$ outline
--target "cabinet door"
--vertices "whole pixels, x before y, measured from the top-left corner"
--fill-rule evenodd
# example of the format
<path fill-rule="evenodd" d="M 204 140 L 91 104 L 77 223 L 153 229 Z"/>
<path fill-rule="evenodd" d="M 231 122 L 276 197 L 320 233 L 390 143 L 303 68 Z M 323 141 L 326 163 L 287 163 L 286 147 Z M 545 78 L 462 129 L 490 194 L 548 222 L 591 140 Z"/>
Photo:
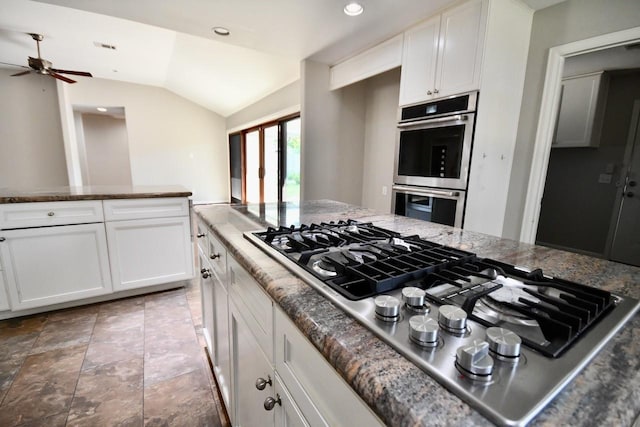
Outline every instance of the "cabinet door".
<path fill-rule="evenodd" d="M 264 403 L 268 397 L 276 397 L 273 388 L 273 380 L 274 376 L 273 369 L 252 333 L 241 312 L 247 309 L 241 304 L 237 305 L 230 297 L 230 316 L 231 338 L 232 370 L 233 379 L 232 386 L 233 397 L 232 402 L 232 422 L 233 426 L 252 427 L 268 427 L 274 425 L 274 412 L 265 410 Z M 269 380 L 272 384 L 266 384 L 264 390 L 259 390 L 256 386 L 256 381 L 260 378 Z"/>
<path fill-rule="evenodd" d="M 481 63 L 483 50 L 485 14 L 483 12 L 483 2 L 479 0 L 472 0 L 460 6 L 447 11 L 442 14 L 440 34 L 440 42 L 438 50 L 438 60 L 434 92 L 436 97 L 441 97 L 479 89 Z"/>
<path fill-rule="evenodd" d="M 203 333 L 209 354 L 214 363 L 216 359 L 215 354 L 215 347 L 214 312 L 215 307 L 214 294 L 214 288 L 213 275 L 209 265 L 201 253 L 199 256 L 199 264 L 201 275 L 200 283 L 201 289 L 202 324 Z"/>
<path fill-rule="evenodd" d="M 282 383 L 277 373 L 275 376 L 274 390 L 280 401 L 279 406 L 275 408 L 275 425 L 279 427 L 309 427 L 309 424 L 298 407 L 296 405 L 286 388 Z"/>
<path fill-rule="evenodd" d="M 66 302 L 99 295 L 107 294 L 112 292 L 104 225 L 100 223 L 0 231 L 0 236 L 6 239 L 0 243 L 0 252 L 6 276 L 6 284 L 12 303 L 12 310 L 18 310 Z"/>
<path fill-rule="evenodd" d="M 10 308 L 9 300 L 8 298 L 8 294 L 6 290 L 5 283 L 4 274 L 2 270 L 0 270 L 0 311 L 9 310 Z"/>
<path fill-rule="evenodd" d="M 176 217 L 151 219 L 106 222 L 111 269 L 113 276 L 113 288 L 118 291 L 193 278 L 193 248 L 190 238 L 190 228 L 189 217 Z"/>
<path fill-rule="evenodd" d="M 592 74 L 563 79 L 560 106 L 553 147 L 586 147 L 599 145 L 599 130 L 594 127 L 602 122 L 598 116 L 598 103 L 602 77 L 602 73 Z"/>
<path fill-rule="evenodd" d="M 400 105 L 405 105 L 426 100 L 432 98 L 433 94 L 436 71 L 436 60 L 440 28 L 440 16 L 437 16 L 406 32 L 404 38 L 400 90 Z"/>
<path fill-rule="evenodd" d="M 227 290 L 219 280 L 214 276 L 213 281 L 214 321 L 215 357 L 214 362 L 215 372 L 224 402 L 227 408 L 229 408 L 230 402 L 231 361 L 230 356 L 230 340 L 228 299 Z"/>

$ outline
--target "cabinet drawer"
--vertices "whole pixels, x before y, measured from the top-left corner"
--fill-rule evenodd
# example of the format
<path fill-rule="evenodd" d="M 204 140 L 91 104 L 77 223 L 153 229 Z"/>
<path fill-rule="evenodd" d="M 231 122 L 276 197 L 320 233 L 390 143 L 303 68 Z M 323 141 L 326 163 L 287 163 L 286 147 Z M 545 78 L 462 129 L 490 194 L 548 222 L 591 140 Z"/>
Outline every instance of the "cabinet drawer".
<path fill-rule="evenodd" d="M 213 269 L 216 276 L 226 289 L 227 287 L 227 282 L 226 278 L 227 274 L 227 253 L 226 249 L 218 239 L 209 231 L 208 238 L 206 241 L 208 248 L 204 253 Z"/>
<path fill-rule="evenodd" d="M 271 299 L 254 279 L 250 275 L 232 256 L 228 256 L 229 292 L 230 296 L 240 300 L 246 307 L 247 313 L 243 313 L 249 323 L 256 325 L 252 329 L 257 340 L 271 362 L 273 359 L 273 304 Z"/>
<path fill-rule="evenodd" d="M 112 221 L 136 219 L 159 218 L 167 217 L 186 216 L 189 214 L 189 208 L 188 199 L 184 198 L 148 198 L 144 199 L 121 199 L 107 200 L 103 201 L 105 221 Z"/>
<path fill-rule="evenodd" d="M 275 308 L 275 364 L 276 370 L 286 385 L 297 405 L 311 425 L 342 425 L 347 418 L 350 425 L 365 426 L 384 426 L 382 422 L 324 358 L 321 354 L 306 338 L 279 308 Z"/>
<path fill-rule="evenodd" d="M 208 247 L 208 241 L 209 231 L 208 227 L 204 221 L 199 218 L 196 222 L 196 237 L 198 245 L 199 250 L 206 254 Z"/>
<path fill-rule="evenodd" d="M 8 229 L 75 224 L 102 222 L 103 218 L 102 201 L 62 201 L 60 202 L 42 202 L 28 203 L 6 204 L 0 205 L 0 229 Z"/>

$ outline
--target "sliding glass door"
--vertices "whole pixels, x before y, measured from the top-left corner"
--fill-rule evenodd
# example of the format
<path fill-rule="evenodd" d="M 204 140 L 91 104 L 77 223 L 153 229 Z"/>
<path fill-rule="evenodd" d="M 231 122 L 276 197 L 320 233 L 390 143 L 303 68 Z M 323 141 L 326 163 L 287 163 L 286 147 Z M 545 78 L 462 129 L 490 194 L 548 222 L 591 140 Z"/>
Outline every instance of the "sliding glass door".
<path fill-rule="evenodd" d="M 299 202 L 300 194 L 300 117 L 295 115 L 229 135 L 232 190 L 232 202 L 241 201 L 245 203 L 270 203 L 286 201 L 291 202 Z M 238 170 L 238 165 L 242 165 L 242 193 L 240 199 L 234 191 L 234 181 L 237 189 L 237 178 L 233 172 Z M 240 147 L 236 146 L 239 141 Z"/>

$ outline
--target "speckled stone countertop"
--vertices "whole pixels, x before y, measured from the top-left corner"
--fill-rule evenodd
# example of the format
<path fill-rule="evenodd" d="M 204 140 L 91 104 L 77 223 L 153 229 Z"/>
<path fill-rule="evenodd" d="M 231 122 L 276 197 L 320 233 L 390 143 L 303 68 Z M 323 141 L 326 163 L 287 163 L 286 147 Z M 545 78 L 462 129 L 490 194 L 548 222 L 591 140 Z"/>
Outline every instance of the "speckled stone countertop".
<path fill-rule="evenodd" d="M 180 186 L 84 186 L 80 187 L 61 187 L 39 188 L 0 188 L 0 203 L 54 202 L 59 201 L 94 200 L 137 198 L 184 197 L 192 196 L 192 192 Z"/>
<path fill-rule="evenodd" d="M 488 426 L 490 422 L 362 326 L 243 237 L 244 232 L 264 229 L 268 225 L 287 225 L 345 219 L 365 221 L 406 234 L 417 234 L 426 239 L 525 267 L 539 267 L 549 274 L 640 299 L 640 268 L 536 246 L 393 215 L 382 214 L 366 209 L 331 201 L 314 201 L 302 205 L 238 207 L 224 205 L 204 205 L 195 207 L 196 214 L 206 221 L 232 254 L 256 279 L 339 373 L 387 425 L 394 426 Z M 640 315 L 636 315 L 604 348 L 593 360 L 530 424 L 537 426 L 631 426 L 640 414 Z"/>

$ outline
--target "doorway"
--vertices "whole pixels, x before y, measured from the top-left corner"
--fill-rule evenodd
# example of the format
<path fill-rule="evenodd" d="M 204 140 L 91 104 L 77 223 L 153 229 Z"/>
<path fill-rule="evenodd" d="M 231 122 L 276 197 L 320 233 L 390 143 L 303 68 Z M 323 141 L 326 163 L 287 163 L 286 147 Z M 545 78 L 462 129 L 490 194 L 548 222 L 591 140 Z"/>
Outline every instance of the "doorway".
<path fill-rule="evenodd" d="M 629 134 L 625 156 L 624 175 L 624 184 L 618 199 L 619 210 L 612 220 L 612 239 L 610 256 L 612 260 L 633 265 L 640 266 L 640 194 L 638 190 L 638 181 L 640 181 L 640 98 L 634 102 L 631 124 L 629 128 Z"/>
<path fill-rule="evenodd" d="M 570 58 L 576 58 L 594 52 L 621 46 L 631 46 L 640 42 L 640 27 L 555 47 L 549 50 L 548 64 L 534 149 L 533 159 L 527 192 L 527 196 L 520 239 L 525 242 L 534 243 L 537 239 L 538 229 L 546 186 L 548 168 L 551 164 L 552 151 L 552 142 L 555 136 L 557 117 L 562 94 L 562 85 L 563 71 Z M 611 168 L 608 164 L 601 172 L 596 175 L 596 182 L 602 180 L 602 184 L 610 178 L 606 175 L 611 175 L 612 182 L 615 186 L 615 171 L 611 172 Z M 604 253 L 605 258 L 610 256 L 606 247 L 597 251 L 575 251 L 590 253 L 597 252 Z M 592 194 L 582 194 L 582 198 L 588 201 Z M 606 240 L 608 245 L 612 237 L 608 236 Z M 624 129 L 625 134 L 628 129 L 628 124 Z M 617 190 L 622 194 L 622 186 Z M 608 205 L 613 209 L 613 202 Z M 638 56 L 638 49 L 634 52 Z M 580 150 L 589 150 L 587 147 Z M 564 156 L 573 156 L 568 153 Z M 627 140 L 625 135 L 622 140 Z M 578 150 L 574 148 L 566 150 Z"/>
<path fill-rule="evenodd" d="M 80 170 L 82 185 L 91 186 L 103 186 L 107 185 L 132 186 L 132 179 L 127 130 L 124 107 L 98 107 L 74 106 L 73 109 Z"/>
<path fill-rule="evenodd" d="M 299 113 L 229 135 L 230 170 L 231 184 L 231 202 L 255 203 L 298 202 L 300 197 L 300 118 Z"/>

